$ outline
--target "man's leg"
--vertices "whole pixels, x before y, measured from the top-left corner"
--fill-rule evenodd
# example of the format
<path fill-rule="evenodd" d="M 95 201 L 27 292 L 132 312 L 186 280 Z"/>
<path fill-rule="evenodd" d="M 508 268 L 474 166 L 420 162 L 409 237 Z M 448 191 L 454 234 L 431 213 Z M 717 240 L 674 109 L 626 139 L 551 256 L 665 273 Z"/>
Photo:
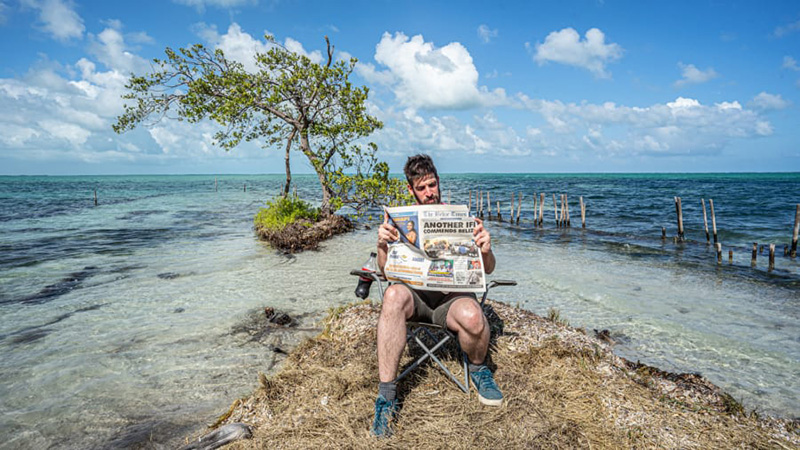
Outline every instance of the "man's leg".
<path fill-rule="evenodd" d="M 414 299 L 410 289 L 403 285 L 396 284 L 389 287 L 384 294 L 382 307 L 377 329 L 377 342 L 379 377 L 380 381 L 378 394 L 375 404 L 375 413 L 371 431 L 374 436 L 381 437 L 389 437 L 392 433 L 391 424 L 397 412 L 398 406 L 396 398 L 396 385 L 393 381 L 396 377 L 401 355 L 406 343 L 406 321 L 414 314 Z"/>
<path fill-rule="evenodd" d="M 470 377 L 478 392 L 478 396 L 481 403 L 491 406 L 502 406 L 503 396 L 494 380 L 493 374 L 485 364 L 490 337 L 490 328 L 481 308 L 475 299 L 471 297 L 461 297 L 454 300 L 447 312 L 446 320 L 447 328 L 458 333 L 458 338 L 462 349 L 467 355 L 469 362 L 469 369 Z"/>
<path fill-rule="evenodd" d="M 472 297 L 460 297 L 453 302 L 448 311 L 446 320 L 447 328 L 457 333 L 459 343 L 463 351 L 467 354 L 469 362 L 475 364 L 483 364 L 487 355 L 490 336 L 490 331 L 488 323 L 478 303 Z"/>
<path fill-rule="evenodd" d="M 379 376 L 380 381 L 384 383 L 393 381 L 396 377 L 399 361 L 406 343 L 406 321 L 414 314 L 414 303 L 411 291 L 405 286 L 396 284 L 389 287 L 384 294 L 383 302 L 377 328 L 377 337 Z"/>

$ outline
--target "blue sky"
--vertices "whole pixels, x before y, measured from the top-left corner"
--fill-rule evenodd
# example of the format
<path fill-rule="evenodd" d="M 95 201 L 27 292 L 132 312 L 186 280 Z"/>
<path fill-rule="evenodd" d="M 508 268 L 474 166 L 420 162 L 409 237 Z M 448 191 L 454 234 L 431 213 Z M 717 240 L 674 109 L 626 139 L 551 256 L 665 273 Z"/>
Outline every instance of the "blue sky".
<path fill-rule="evenodd" d="M 386 126 L 370 138 L 379 145 L 379 156 L 399 172 L 406 157 L 422 151 L 433 155 L 442 172 L 705 172 L 800 171 L 800 3 L 794 1 L 745 2 L 727 1 L 616 2 L 612 1 L 542 2 L 386 2 L 334 2 L 291 0 L 172 0 L 127 2 L 66 0 L 0 0 L 0 174 L 279 173 L 283 170 L 282 151 L 250 143 L 225 153 L 211 139 L 217 128 L 213 123 L 190 124 L 167 120 L 117 136 L 110 128 L 123 109 L 124 84 L 131 73 L 146 73 L 150 59 L 163 56 L 165 47 L 175 48 L 198 43 L 223 49 L 228 56 L 249 64 L 255 51 L 267 48 L 262 35 L 271 33 L 289 49 L 320 59 L 329 35 L 339 58 L 356 57 L 359 61 L 351 80 L 370 87 L 369 108 Z M 293 171 L 311 172 L 302 154 L 293 153 Z"/>

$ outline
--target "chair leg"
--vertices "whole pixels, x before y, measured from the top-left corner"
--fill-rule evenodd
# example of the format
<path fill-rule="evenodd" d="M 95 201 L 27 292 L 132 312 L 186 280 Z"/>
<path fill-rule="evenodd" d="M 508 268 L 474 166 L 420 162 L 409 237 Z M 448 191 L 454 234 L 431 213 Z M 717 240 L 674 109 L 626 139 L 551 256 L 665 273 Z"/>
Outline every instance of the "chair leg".
<path fill-rule="evenodd" d="M 467 392 L 469 390 L 470 382 L 469 380 L 468 361 L 467 353 L 462 351 L 463 366 L 464 378 L 464 385 L 466 386 L 466 390 L 463 391 Z"/>
<path fill-rule="evenodd" d="M 466 362 L 464 359 L 465 381 L 463 385 L 458 378 L 452 374 L 444 364 L 434 353 L 451 339 L 455 338 L 451 335 L 447 334 L 440 340 L 438 340 L 434 346 L 429 348 L 425 344 L 413 331 L 409 330 L 407 340 L 410 342 L 412 338 L 423 350 L 426 353 L 412 363 L 413 364 L 406 369 L 394 380 L 395 384 L 430 357 L 464 393 L 468 393 L 468 388 L 469 384 Z M 432 334 L 427 328 L 422 328 L 430 337 Z"/>

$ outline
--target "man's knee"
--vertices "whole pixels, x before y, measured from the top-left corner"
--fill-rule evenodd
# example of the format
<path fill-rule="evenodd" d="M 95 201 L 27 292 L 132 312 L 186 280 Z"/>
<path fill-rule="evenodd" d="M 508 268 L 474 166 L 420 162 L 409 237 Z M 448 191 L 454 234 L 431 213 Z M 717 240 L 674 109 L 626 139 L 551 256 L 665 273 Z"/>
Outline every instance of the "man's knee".
<path fill-rule="evenodd" d="M 413 296 L 411 294 L 407 289 L 397 285 L 391 285 L 384 293 L 382 307 L 382 312 L 393 313 L 402 313 L 404 317 L 408 318 L 413 314 L 414 308 Z"/>
<path fill-rule="evenodd" d="M 473 335 L 482 333 L 485 327 L 485 319 L 482 311 L 480 307 L 476 302 L 464 299 L 459 301 L 451 307 L 450 313 L 452 314 L 456 322 L 468 333 Z"/>

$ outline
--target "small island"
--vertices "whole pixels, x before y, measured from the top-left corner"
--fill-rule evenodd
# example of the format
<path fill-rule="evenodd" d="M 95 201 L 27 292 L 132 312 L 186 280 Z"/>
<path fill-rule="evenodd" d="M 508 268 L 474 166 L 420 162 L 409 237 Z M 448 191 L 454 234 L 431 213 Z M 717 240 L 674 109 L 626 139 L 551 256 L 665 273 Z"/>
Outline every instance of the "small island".
<path fill-rule="evenodd" d="M 235 401 L 214 427 L 241 422 L 253 428 L 252 438 L 229 444 L 230 449 L 275 448 L 567 448 L 800 448 L 799 421 L 761 417 L 754 412 L 748 413 L 736 400 L 698 374 L 672 374 L 616 356 L 610 342 L 567 325 L 554 314 L 550 319 L 500 302 L 487 301 L 487 313 L 492 329 L 491 359 L 497 366 L 496 378 L 508 397 L 502 408 L 484 408 L 471 392 L 467 397 L 434 365 L 427 364 L 416 370 L 400 387 L 403 403 L 395 435 L 387 440 L 375 440 L 368 432 L 377 381 L 376 324 L 380 307 L 370 301 L 332 310 L 324 322 L 324 332 L 294 348 L 279 371 L 271 377 L 259 375 L 259 388 L 249 397 Z M 455 374 L 460 373 L 454 347 L 443 360 Z M 411 360 L 407 349 L 401 366 Z"/>

